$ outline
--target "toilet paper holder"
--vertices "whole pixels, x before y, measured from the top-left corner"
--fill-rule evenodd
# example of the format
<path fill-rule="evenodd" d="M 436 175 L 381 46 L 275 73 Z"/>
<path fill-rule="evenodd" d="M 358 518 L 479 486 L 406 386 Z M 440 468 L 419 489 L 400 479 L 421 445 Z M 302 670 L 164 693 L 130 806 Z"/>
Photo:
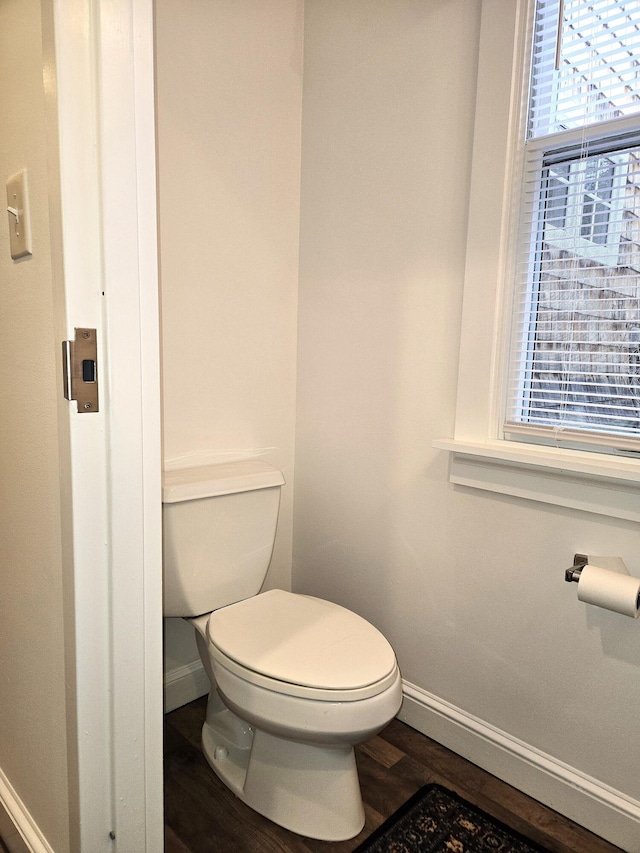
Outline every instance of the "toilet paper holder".
<path fill-rule="evenodd" d="M 587 564 L 588 566 L 588 556 L 583 554 L 575 554 L 573 565 L 565 571 L 565 582 L 579 582 L 582 571 Z"/>

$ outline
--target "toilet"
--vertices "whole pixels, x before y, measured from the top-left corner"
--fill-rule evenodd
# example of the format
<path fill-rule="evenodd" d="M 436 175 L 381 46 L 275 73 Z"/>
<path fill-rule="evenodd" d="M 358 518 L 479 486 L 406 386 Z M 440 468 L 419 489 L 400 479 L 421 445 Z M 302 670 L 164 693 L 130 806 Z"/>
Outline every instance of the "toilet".
<path fill-rule="evenodd" d="M 165 472 L 163 484 L 164 588 L 164 616 L 187 618 L 195 628 L 198 649 L 211 685 L 202 737 L 203 753 L 214 772 L 243 802 L 276 823 L 303 836 L 329 841 L 347 840 L 358 834 L 365 822 L 353 747 L 381 730 L 397 714 L 402 700 L 401 679 L 395 655 L 386 638 L 366 620 L 335 603 L 278 589 L 260 592 L 272 556 L 283 476 L 279 469 L 258 460 L 244 460 Z"/>

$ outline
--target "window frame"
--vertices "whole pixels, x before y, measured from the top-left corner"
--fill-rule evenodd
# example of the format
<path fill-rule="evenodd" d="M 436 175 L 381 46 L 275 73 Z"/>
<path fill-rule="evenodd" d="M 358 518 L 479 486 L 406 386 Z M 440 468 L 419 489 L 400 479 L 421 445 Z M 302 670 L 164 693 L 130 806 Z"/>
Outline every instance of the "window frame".
<path fill-rule="evenodd" d="M 514 186 L 520 186 L 522 164 L 518 153 L 526 121 L 522 104 L 522 88 L 534 0 L 482 0 L 476 107 L 472 161 L 455 428 L 453 437 L 433 441 L 434 447 L 452 452 L 449 479 L 453 483 L 640 522 L 640 457 L 604 454 L 593 450 L 538 445 L 505 438 L 506 384 L 513 291 L 512 278 L 517 232 L 517 217 L 510 215 Z M 637 127 L 637 116 L 619 122 L 621 132 Z"/>

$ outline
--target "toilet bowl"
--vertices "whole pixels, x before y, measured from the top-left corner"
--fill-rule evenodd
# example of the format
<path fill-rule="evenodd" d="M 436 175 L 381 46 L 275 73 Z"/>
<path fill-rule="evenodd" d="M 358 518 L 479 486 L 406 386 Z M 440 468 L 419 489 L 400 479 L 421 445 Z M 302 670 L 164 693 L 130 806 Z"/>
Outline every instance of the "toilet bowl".
<path fill-rule="evenodd" d="M 164 616 L 185 618 L 194 625 L 199 654 L 211 685 L 202 737 L 203 751 L 214 772 L 242 801 L 278 824 L 299 834 L 323 840 L 345 840 L 358 834 L 365 822 L 353 746 L 380 731 L 398 712 L 402 698 L 400 673 L 392 647 L 380 632 L 360 616 L 329 601 L 279 590 L 260 591 L 268 571 L 275 537 L 283 474 L 260 460 L 241 460 L 166 472 L 163 485 L 163 538 Z"/>
<path fill-rule="evenodd" d="M 383 635 L 361 617 L 331 602 L 278 590 L 272 590 L 192 620 L 197 632 L 201 656 L 218 690 L 210 700 L 203 732 L 203 750 L 212 769 L 241 799 L 257 811 L 294 832 L 325 840 L 344 840 L 357 834 L 365 823 L 353 747 L 381 730 L 398 712 L 401 702 L 401 680 L 393 651 Z"/>

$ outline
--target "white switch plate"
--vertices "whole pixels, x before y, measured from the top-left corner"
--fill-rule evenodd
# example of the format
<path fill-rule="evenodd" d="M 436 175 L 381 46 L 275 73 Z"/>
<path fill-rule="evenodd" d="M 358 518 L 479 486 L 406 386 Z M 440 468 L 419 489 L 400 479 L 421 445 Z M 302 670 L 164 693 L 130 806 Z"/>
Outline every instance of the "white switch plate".
<path fill-rule="evenodd" d="M 8 179 L 6 184 L 7 188 L 7 214 L 9 223 L 10 245 L 10 251 L 12 259 L 18 259 L 32 254 L 28 196 L 27 173 L 25 168 Z"/>

